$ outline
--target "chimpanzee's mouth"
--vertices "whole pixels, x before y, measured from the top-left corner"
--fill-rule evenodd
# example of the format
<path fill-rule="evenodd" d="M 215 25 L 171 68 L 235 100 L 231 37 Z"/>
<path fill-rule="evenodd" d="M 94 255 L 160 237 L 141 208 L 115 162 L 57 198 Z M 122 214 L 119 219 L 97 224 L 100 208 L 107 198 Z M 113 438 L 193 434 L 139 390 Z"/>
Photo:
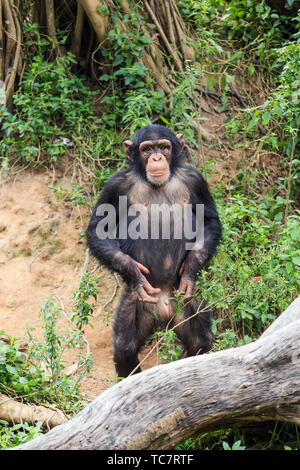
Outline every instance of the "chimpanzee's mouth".
<path fill-rule="evenodd" d="M 154 177 L 158 177 L 165 176 L 167 172 L 157 172 L 153 173 L 149 173 L 150 176 L 156 178 Z"/>

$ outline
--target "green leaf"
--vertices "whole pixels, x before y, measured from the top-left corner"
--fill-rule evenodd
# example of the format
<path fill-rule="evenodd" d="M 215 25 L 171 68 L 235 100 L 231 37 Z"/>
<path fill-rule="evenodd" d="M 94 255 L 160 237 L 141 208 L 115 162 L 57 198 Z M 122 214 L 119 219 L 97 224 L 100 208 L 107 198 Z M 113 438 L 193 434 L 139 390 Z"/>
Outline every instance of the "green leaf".
<path fill-rule="evenodd" d="M 9 365 L 6 365 L 6 368 L 7 372 L 8 372 L 13 375 L 17 375 L 17 370 L 16 368 Z"/>
<path fill-rule="evenodd" d="M 215 78 L 213 76 L 209 76 L 208 80 L 207 81 L 207 86 L 209 90 L 212 90 L 216 84 L 217 83 Z"/>
<path fill-rule="evenodd" d="M 172 124 L 163 116 L 160 116 L 160 120 L 169 126 Z"/>
<path fill-rule="evenodd" d="M 295 265 L 300 266 L 300 256 L 295 256 L 297 257 L 293 257 L 292 260 L 292 261 Z"/>
<path fill-rule="evenodd" d="M 251 119 L 250 123 L 248 125 L 247 130 L 251 130 L 254 126 L 256 126 L 259 120 L 259 119 L 260 118 L 256 117 L 252 119 Z"/>
<path fill-rule="evenodd" d="M 113 66 L 116 66 L 120 64 L 124 61 L 124 57 L 120 54 L 118 54 L 115 59 L 113 63 Z"/>
<path fill-rule="evenodd" d="M 225 450 L 230 450 L 230 447 L 228 443 L 224 441 L 222 443 L 224 451 Z"/>
<path fill-rule="evenodd" d="M 270 121 L 271 117 L 271 114 L 267 112 L 264 112 L 262 116 L 263 123 L 266 124 Z"/>
<path fill-rule="evenodd" d="M 107 74 L 102 74 L 104 75 L 100 76 L 100 80 L 104 81 L 108 81 L 112 78 L 111 76 Z"/>
<path fill-rule="evenodd" d="M 231 83 L 232 85 L 235 81 L 235 77 L 231 75 L 227 74 L 225 74 L 226 83 Z"/>
<path fill-rule="evenodd" d="M 255 68 L 253 64 L 250 64 L 248 68 L 248 73 L 250 77 L 253 77 L 255 72 Z"/>

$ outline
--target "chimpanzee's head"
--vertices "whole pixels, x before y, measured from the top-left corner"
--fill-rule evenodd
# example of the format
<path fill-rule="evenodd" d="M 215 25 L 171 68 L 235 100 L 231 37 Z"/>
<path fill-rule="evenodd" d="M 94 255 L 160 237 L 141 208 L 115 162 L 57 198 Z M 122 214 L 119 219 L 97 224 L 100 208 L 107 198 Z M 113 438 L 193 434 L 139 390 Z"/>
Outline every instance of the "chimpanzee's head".
<path fill-rule="evenodd" d="M 184 138 L 182 134 L 175 135 L 171 130 L 161 125 L 148 125 L 138 131 L 135 135 L 132 141 L 124 141 L 126 154 L 129 161 L 141 175 L 147 179 L 152 184 L 156 186 L 160 186 L 167 182 L 175 169 L 179 165 L 182 158 L 182 153 L 184 145 Z"/>

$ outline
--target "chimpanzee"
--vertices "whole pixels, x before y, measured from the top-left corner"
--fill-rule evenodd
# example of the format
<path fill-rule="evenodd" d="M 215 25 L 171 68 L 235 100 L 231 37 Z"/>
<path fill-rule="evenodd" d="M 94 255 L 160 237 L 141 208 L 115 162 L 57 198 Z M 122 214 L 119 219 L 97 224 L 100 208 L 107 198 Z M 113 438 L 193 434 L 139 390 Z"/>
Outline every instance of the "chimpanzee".
<path fill-rule="evenodd" d="M 198 170 L 182 164 L 184 143 L 183 134 L 176 135 L 166 127 L 161 125 L 148 125 L 138 131 L 132 141 L 125 141 L 125 150 L 130 167 L 114 174 L 104 187 L 92 215 L 87 231 L 88 245 L 92 253 L 100 262 L 121 275 L 126 284 L 125 292 L 118 307 L 114 324 L 114 359 L 118 376 L 125 377 L 136 368 L 136 372 L 140 372 L 137 354 L 158 321 L 171 322 L 172 326 L 178 325 L 175 330 L 184 347 L 183 357 L 204 353 L 211 349 L 213 338 L 211 330 L 211 313 L 203 307 L 203 301 L 195 301 L 195 282 L 199 271 L 204 268 L 215 253 L 221 234 L 221 226 L 214 201 L 209 191 L 207 183 Z M 153 216 L 149 218 L 151 207 L 180 208 L 190 204 L 192 225 L 195 229 L 196 205 L 203 205 L 203 231 L 202 244 L 194 239 L 187 247 L 187 238 L 184 233 L 181 237 L 175 235 L 175 225 L 185 217 L 176 211 L 166 217 L 164 210 L 153 222 Z M 175 289 L 183 293 L 183 310 L 175 315 L 175 305 L 170 299 L 174 294 Z M 114 233 L 108 227 L 108 216 L 109 208 L 114 208 L 116 216 L 116 229 Z M 147 236 L 137 236 L 132 228 L 133 222 L 135 228 L 143 226 L 149 229 Z M 165 224 L 169 224 L 169 236 L 163 236 L 162 231 Z M 103 236 L 103 224 L 106 225 L 108 236 Z M 139 212 L 138 223 L 133 221 Z M 134 207 L 140 208 L 135 213 Z"/>

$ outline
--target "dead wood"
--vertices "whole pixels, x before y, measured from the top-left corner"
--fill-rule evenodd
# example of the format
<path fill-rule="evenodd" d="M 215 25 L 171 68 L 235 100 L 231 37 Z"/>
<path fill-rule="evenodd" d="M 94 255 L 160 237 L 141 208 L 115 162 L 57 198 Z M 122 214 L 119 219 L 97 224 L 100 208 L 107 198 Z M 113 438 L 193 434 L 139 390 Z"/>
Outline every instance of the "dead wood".
<path fill-rule="evenodd" d="M 239 426 L 256 421 L 282 420 L 300 425 L 300 295 L 290 306 L 257 341 L 244 346 L 186 359 L 152 368 L 122 381 L 102 394 L 73 419 L 55 428 L 45 435 L 14 449 L 141 449 L 168 449 L 194 435 L 213 430 L 222 425 Z"/>
<path fill-rule="evenodd" d="M 27 423 L 34 426 L 38 422 L 42 422 L 44 430 L 49 430 L 54 427 L 63 423 L 67 422 L 67 418 L 62 411 L 54 408 L 50 408 L 43 406 L 39 406 L 31 404 L 25 404 L 10 398 L 0 393 L 0 419 L 4 420 L 11 424 Z"/>

